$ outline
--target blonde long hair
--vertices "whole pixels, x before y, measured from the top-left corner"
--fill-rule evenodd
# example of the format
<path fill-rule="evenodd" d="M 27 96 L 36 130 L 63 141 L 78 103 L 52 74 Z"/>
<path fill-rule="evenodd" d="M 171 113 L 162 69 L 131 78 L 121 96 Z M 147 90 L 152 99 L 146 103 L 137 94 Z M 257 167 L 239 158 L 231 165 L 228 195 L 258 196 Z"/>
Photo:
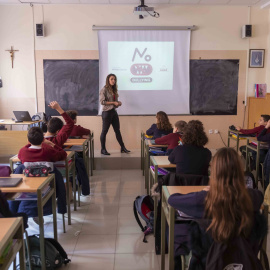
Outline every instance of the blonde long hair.
<path fill-rule="evenodd" d="M 253 205 L 245 184 L 244 175 L 242 164 L 239 156 L 235 150 L 231 148 L 221 148 L 215 155 L 211 164 L 210 189 L 205 200 L 205 204 L 206 216 L 212 220 L 208 228 L 211 232 L 213 239 L 218 242 L 225 243 L 236 236 L 243 235 L 244 237 L 248 237 L 252 227 L 253 219 Z"/>

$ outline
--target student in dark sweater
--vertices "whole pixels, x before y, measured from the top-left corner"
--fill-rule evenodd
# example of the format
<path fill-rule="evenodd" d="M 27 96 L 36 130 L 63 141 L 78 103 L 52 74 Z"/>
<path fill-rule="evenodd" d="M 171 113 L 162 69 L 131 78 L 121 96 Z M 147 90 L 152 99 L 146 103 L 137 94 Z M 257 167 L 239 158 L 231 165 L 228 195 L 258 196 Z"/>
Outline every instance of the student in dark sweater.
<path fill-rule="evenodd" d="M 264 130 L 267 123 L 270 118 L 270 115 L 261 115 L 261 116 L 258 122 L 259 126 L 252 129 L 242 129 L 241 127 L 237 126 L 236 127 L 237 130 L 246 135 L 252 135 L 258 137 L 259 134 Z M 253 159 L 251 165 L 251 170 L 255 169 L 256 164 L 256 160 L 257 152 L 252 150 L 251 149 Z M 261 149 L 260 152 L 259 162 L 261 163 L 264 161 L 267 151 L 266 149 Z M 240 151 L 244 157 L 245 159 L 246 157 L 246 152 L 245 154 L 246 149 L 246 145 L 244 145 L 240 147 Z M 265 132 L 268 133 L 270 132 L 270 129 L 269 129 Z"/>
<path fill-rule="evenodd" d="M 260 191 L 252 189 L 247 189 L 245 185 L 244 171 L 240 158 L 235 150 L 231 148 L 222 148 L 217 152 L 212 161 L 211 166 L 210 186 L 201 191 L 184 195 L 182 194 L 174 194 L 169 197 L 168 201 L 171 206 L 191 217 L 198 219 L 207 218 L 210 220 L 207 230 L 210 230 L 213 240 L 220 243 L 224 243 L 241 235 L 250 242 L 253 247 L 255 243 L 259 241 L 258 236 L 256 238 L 254 233 L 258 232 L 258 228 L 254 228 L 259 224 L 255 225 L 254 220 L 255 212 L 257 214 L 263 202 L 263 195 Z M 190 224 L 176 224 L 175 233 L 175 243 L 180 244 L 181 240 L 184 245 L 189 246 L 187 242 L 187 236 L 185 239 L 183 233 L 190 233 L 189 228 Z"/>
<path fill-rule="evenodd" d="M 152 124 L 152 126 L 146 131 L 146 135 L 150 136 L 151 134 L 153 137 L 153 139 L 159 138 L 165 135 L 167 135 L 173 132 L 173 129 L 171 124 L 166 113 L 162 111 L 159 111 L 156 115 L 156 124 Z"/>
<path fill-rule="evenodd" d="M 180 143 L 182 140 L 181 138 L 183 134 L 184 130 L 187 125 L 188 124 L 184 121 L 177 121 L 175 124 L 174 128 L 174 132 L 160 138 L 155 139 L 155 143 L 161 145 L 168 145 L 166 154 L 169 155 L 173 150 L 176 146 L 180 145 Z"/>
<path fill-rule="evenodd" d="M 171 153 L 168 158 L 171 163 L 176 164 L 176 173 L 185 174 L 204 175 L 208 175 L 208 170 L 211 159 L 211 151 L 203 146 L 209 141 L 204 131 L 203 124 L 197 120 L 193 120 L 188 122 L 182 137 L 183 145 L 177 146 Z"/>
<path fill-rule="evenodd" d="M 74 137 L 89 138 L 90 130 L 82 127 L 83 126 L 77 125 L 76 126 L 78 113 L 76 110 L 69 110 L 65 112 L 69 115 L 69 117 L 74 121 L 74 125 L 72 131 L 70 135 L 70 137 Z"/>

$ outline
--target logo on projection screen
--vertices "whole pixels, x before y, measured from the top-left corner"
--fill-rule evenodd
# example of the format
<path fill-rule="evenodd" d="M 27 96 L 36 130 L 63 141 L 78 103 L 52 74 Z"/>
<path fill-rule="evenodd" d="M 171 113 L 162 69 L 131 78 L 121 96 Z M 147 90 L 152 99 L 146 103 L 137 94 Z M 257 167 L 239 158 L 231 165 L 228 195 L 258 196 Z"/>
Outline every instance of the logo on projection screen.
<path fill-rule="evenodd" d="M 137 76 L 139 77 L 133 77 L 129 80 L 133 83 L 148 83 L 152 82 L 152 78 L 150 77 L 144 77 L 151 74 L 153 70 L 151 64 L 145 63 L 136 63 L 138 64 L 133 64 L 130 68 L 132 75 Z M 134 62 L 137 55 L 138 54 L 141 62 L 142 58 L 147 62 L 151 61 L 152 58 L 150 54 L 145 55 L 147 49 L 146 47 L 142 53 L 136 47 L 132 58 L 132 62 Z"/>

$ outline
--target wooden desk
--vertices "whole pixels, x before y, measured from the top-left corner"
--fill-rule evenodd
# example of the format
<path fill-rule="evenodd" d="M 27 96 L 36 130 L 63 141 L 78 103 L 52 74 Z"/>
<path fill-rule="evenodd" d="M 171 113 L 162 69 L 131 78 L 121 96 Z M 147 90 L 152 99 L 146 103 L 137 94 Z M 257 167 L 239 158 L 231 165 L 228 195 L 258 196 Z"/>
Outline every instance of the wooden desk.
<path fill-rule="evenodd" d="M 64 144 L 64 146 L 71 146 L 69 147 L 76 146 L 82 146 L 83 158 L 85 166 L 87 171 L 87 172 L 89 178 L 89 147 L 88 143 L 89 139 L 68 139 Z M 76 152 L 82 152 L 80 151 L 74 150 Z M 73 150 L 72 148 L 70 149 Z"/>
<path fill-rule="evenodd" d="M 10 243 L 11 241 L 16 240 L 16 242 L 12 244 L 8 254 L 7 255 L 4 259 L 4 261 L 2 265 L 0 265 L 0 269 L 2 270 L 8 269 L 11 263 L 15 260 L 17 252 L 19 252 L 20 268 L 22 270 L 26 269 L 25 262 L 25 255 L 23 235 L 24 231 L 23 224 L 23 219 L 20 217 L 16 218 L 1 218 L 0 221 L 0 228 L 1 226 L 0 235 L 0 256 L 2 255 L 4 251 Z"/>
<path fill-rule="evenodd" d="M 168 156 L 151 156 L 150 159 L 150 165 L 154 166 L 154 170 L 153 172 L 150 168 L 149 171 L 149 181 L 150 185 L 149 189 L 150 191 L 153 185 L 154 184 L 158 182 L 158 168 L 176 168 L 176 164 L 171 164 L 169 160 L 168 161 Z M 155 195 L 154 200 L 154 232 L 156 227 L 157 208 L 157 198 Z"/>
<path fill-rule="evenodd" d="M 144 142 L 144 167 L 145 173 L 144 171 L 145 179 L 145 187 L 147 190 L 147 194 L 150 194 L 149 183 L 149 175 L 150 161 L 149 148 L 152 147 L 166 147 L 169 145 L 161 145 L 153 144 L 152 145 L 151 140 L 145 139 Z"/>
<path fill-rule="evenodd" d="M 91 174 L 89 175 L 93 176 L 93 170 L 95 169 L 94 158 L 94 132 L 92 131 L 90 131 L 89 145 L 90 153 L 90 168 Z"/>
<path fill-rule="evenodd" d="M 30 125 L 42 122 L 42 120 L 34 121 L 25 121 L 17 123 L 14 123 L 16 122 L 10 119 L 0 119 L 5 121 L 2 122 L 1 120 L 0 125 L 10 125 L 10 130 L 12 130 L 12 126 L 15 125 L 26 125 L 28 126 L 28 130 Z M 39 125 L 40 127 L 40 124 Z"/>
<path fill-rule="evenodd" d="M 175 209 L 168 204 L 168 199 L 171 195 L 176 193 L 187 194 L 193 192 L 198 192 L 204 189 L 206 187 L 204 186 L 163 186 L 162 188 L 162 192 L 161 227 L 161 270 L 165 270 L 165 243 L 166 219 L 169 227 L 168 252 L 169 266 L 169 270 L 174 270 L 174 235 L 175 213 Z"/>
<path fill-rule="evenodd" d="M 144 143 L 145 138 L 145 134 L 144 131 L 141 131 L 141 135 L 140 139 L 141 145 L 141 169 L 144 177 L 144 152 L 145 154 L 144 149 L 145 141 Z"/>
<path fill-rule="evenodd" d="M 44 235 L 43 212 L 43 208 L 47 201 L 52 197 L 52 207 L 53 219 L 54 235 L 54 239 L 57 240 L 57 229 L 56 206 L 56 199 L 55 178 L 53 173 L 47 177 L 26 177 L 22 174 L 11 174 L 9 178 L 15 178 L 22 177 L 23 181 L 19 185 L 15 187 L 0 187 L 0 190 L 5 193 L 15 193 L 26 192 L 37 193 L 37 199 L 38 215 L 40 235 L 40 247 L 42 266 L 42 270 L 46 270 L 45 261 L 45 250 Z M 50 185 L 50 190 L 47 194 L 43 195 L 42 190 L 49 185 Z"/>
<path fill-rule="evenodd" d="M 73 182 L 73 192 L 74 208 L 75 212 L 77 210 L 76 201 L 76 186 L 75 159 L 75 155 L 74 151 L 66 151 L 67 155 L 66 159 L 63 161 L 65 165 L 65 169 L 66 185 L 66 190 L 68 214 L 68 224 L 71 225 L 71 220 L 70 201 L 69 181 L 69 174 L 72 170 Z M 20 161 L 17 154 L 9 159 L 10 166 L 12 171 L 13 171 L 13 164 L 17 162 L 21 162 Z M 65 221 L 63 217 L 63 229 L 65 233 Z M 80 194 L 78 194 L 78 199 L 79 205 L 80 207 Z M 55 165 L 57 167 L 58 167 L 56 163 Z M 69 161 L 72 160 L 72 162 Z"/>
<path fill-rule="evenodd" d="M 241 135 L 241 132 L 240 132 L 236 130 L 234 130 L 228 129 L 228 147 L 230 147 L 230 140 L 232 140 L 236 141 L 236 150 L 238 153 L 239 147 L 239 141 L 242 140 L 243 140 L 249 137 L 250 136 L 242 137 L 238 136 Z M 236 138 L 235 138 L 231 135 L 235 134 L 234 135 L 236 134 Z"/>

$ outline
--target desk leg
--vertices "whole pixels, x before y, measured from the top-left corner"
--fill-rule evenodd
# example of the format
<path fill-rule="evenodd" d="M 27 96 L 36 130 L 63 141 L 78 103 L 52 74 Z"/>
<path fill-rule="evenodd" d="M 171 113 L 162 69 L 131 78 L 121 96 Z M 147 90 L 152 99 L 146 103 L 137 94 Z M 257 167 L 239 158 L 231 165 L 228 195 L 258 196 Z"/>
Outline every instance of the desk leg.
<path fill-rule="evenodd" d="M 39 223 L 40 237 L 39 235 L 40 241 L 40 245 L 41 263 L 41 269 L 44 270 L 46 269 L 45 256 L 45 249 L 44 232 L 43 215 L 42 198 L 42 192 L 39 188 L 39 190 L 37 190 L 37 194 L 38 202 L 37 200 L 38 208 L 38 217 Z"/>
<path fill-rule="evenodd" d="M 258 188 L 258 184 L 259 170 L 259 166 L 260 150 L 260 142 L 258 141 L 257 149 L 256 162 L 256 170 L 255 181 Z"/>
<path fill-rule="evenodd" d="M 168 249 L 169 265 L 169 270 L 174 270 L 174 235 L 175 217 L 175 212 L 174 208 L 170 206 L 169 209 L 169 245 Z"/>
<path fill-rule="evenodd" d="M 156 231 L 156 227 L 157 211 L 157 198 L 155 195 L 154 200 L 154 232 Z M 154 167 L 154 184 L 158 183 L 158 167 L 156 164 Z M 150 172 L 150 169 L 149 170 Z"/>
<path fill-rule="evenodd" d="M 25 264 L 25 250 L 24 239 L 23 235 L 24 233 L 23 224 L 21 225 L 19 229 L 17 235 L 16 233 L 16 238 L 21 240 L 20 241 L 22 242 L 22 246 L 19 251 L 19 258 L 20 266 L 20 270 L 24 270 L 26 269 Z"/>
<path fill-rule="evenodd" d="M 68 215 L 68 225 L 71 225 L 71 218 L 70 201 L 70 194 L 69 177 L 69 167 L 67 159 L 65 162 L 66 172 L 66 195 Z M 74 177 L 73 179 L 73 186 L 74 184 Z"/>
<path fill-rule="evenodd" d="M 93 176 L 93 154 L 92 143 L 92 139 L 90 139 L 89 142 L 90 156 L 90 160 L 91 172 L 91 176 Z"/>
<path fill-rule="evenodd" d="M 145 183 L 146 185 L 147 193 L 149 196 L 149 148 L 150 147 L 146 146 L 145 151 L 146 155 L 145 156 Z"/>
<path fill-rule="evenodd" d="M 248 162 L 249 158 L 248 151 L 249 148 L 247 147 L 249 144 L 249 140 L 247 140 L 246 148 L 246 157 L 245 166 L 245 170 L 248 171 Z"/>
<path fill-rule="evenodd" d="M 166 247 L 165 238 L 165 231 L 166 223 L 164 210 L 163 208 L 165 204 L 165 199 L 163 195 L 162 194 L 162 198 L 161 213 L 161 270 L 164 270 L 165 268 L 165 245 Z"/>
<path fill-rule="evenodd" d="M 54 237 L 54 238 L 56 241 L 58 237 L 57 234 L 57 222 L 56 205 L 56 194 L 55 179 L 53 179 L 53 184 L 54 192 L 52 196 L 52 205 L 53 221 Z M 65 223 L 63 224 L 64 228 L 64 233 L 65 231 Z"/>
<path fill-rule="evenodd" d="M 73 177 L 73 199 L 74 207 L 74 211 L 77 211 L 76 195 L 76 179 L 77 178 Z M 73 172 L 74 172 L 75 166 L 75 161 L 74 159 L 74 163 Z M 73 173 L 74 176 L 75 173 Z M 79 186 L 79 183 L 78 184 Z"/>

